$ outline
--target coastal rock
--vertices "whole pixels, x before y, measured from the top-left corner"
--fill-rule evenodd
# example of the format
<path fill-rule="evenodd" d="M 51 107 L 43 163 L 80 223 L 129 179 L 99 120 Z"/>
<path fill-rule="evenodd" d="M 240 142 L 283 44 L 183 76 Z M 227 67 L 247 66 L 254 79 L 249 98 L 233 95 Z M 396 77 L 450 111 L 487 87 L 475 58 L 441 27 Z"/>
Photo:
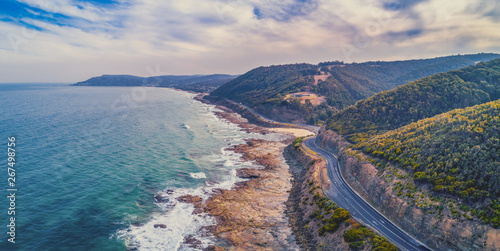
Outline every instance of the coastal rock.
<path fill-rule="evenodd" d="M 281 142 L 273 142 L 261 140 L 251 140 L 249 144 L 243 144 L 233 148 L 243 155 L 243 159 L 253 162 L 258 165 L 255 169 L 245 168 L 238 171 L 238 177 L 253 178 L 237 184 L 233 190 L 219 190 L 215 195 L 208 199 L 204 207 L 204 211 L 215 217 L 217 224 L 212 230 L 213 234 L 228 244 L 229 250 L 299 250 L 285 214 L 286 208 L 285 204 L 289 195 L 291 174 L 282 154 L 284 147 L 288 144 Z M 258 160 L 265 159 L 265 162 Z"/>
<path fill-rule="evenodd" d="M 203 250 L 206 251 L 225 251 L 225 249 L 223 247 L 210 245 L 211 246 L 209 246 L 205 249 Z"/>
<path fill-rule="evenodd" d="M 154 224 L 154 228 L 166 228 L 168 227 L 164 224 Z"/>
<path fill-rule="evenodd" d="M 254 163 L 264 167 L 266 169 L 272 169 L 279 168 L 280 162 L 278 155 L 282 155 L 282 152 L 269 150 L 265 149 L 265 146 L 268 145 L 265 140 L 259 139 L 248 139 L 245 144 L 238 145 L 227 149 L 243 155 L 242 158 L 245 161 L 253 161 Z"/>
<path fill-rule="evenodd" d="M 236 175 L 241 178 L 253 179 L 261 177 L 260 176 L 260 171 L 256 169 L 243 168 L 236 170 Z"/>
<path fill-rule="evenodd" d="M 181 202 L 188 203 L 193 203 L 193 204 L 203 201 L 201 200 L 203 199 L 198 196 L 188 195 L 184 195 L 177 198 L 177 200 Z"/>
<path fill-rule="evenodd" d="M 201 241 L 196 238 L 192 235 L 189 235 L 184 238 L 184 242 L 182 243 L 182 247 L 184 248 L 188 247 L 191 249 L 198 249 L 201 247 L 202 243 Z"/>
<path fill-rule="evenodd" d="M 170 201 L 169 198 L 163 196 L 159 194 L 158 194 L 154 196 L 155 201 L 159 203 L 168 203 Z"/>

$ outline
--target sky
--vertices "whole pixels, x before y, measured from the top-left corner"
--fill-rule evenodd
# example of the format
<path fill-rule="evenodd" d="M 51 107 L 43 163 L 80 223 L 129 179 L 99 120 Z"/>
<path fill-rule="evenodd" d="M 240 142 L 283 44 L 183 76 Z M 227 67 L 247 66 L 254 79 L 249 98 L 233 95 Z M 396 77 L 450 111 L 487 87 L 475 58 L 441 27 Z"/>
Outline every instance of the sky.
<path fill-rule="evenodd" d="M 43 82 L 64 82 L 71 83 L 106 74 L 125 74 L 142 76 L 206 74 L 222 73 L 229 74 L 242 74 L 258 66 L 297 63 L 314 63 L 337 60 L 348 62 L 357 62 L 377 60 L 398 60 L 484 52 L 500 52 L 500 4 L 495 0 L 273 0 L 165 0 L 92 0 L 88 1 L 72 0 L 0 0 L 0 83 Z"/>

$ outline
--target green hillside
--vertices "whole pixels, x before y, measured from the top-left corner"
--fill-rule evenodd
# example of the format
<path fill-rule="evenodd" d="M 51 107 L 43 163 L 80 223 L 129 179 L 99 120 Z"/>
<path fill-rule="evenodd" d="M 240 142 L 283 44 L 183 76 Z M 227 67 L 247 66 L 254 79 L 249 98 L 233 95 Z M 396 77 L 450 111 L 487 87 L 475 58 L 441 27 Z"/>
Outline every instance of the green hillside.
<path fill-rule="evenodd" d="M 316 123 L 326 120 L 333 113 L 384 90 L 388 90 L 411 81 L 434 74 L 460 68 L 471 65 L 479 61 L 486 61 L 500 57 L 498 54 L 474 54 L 442 57 L 429 59 L 386 62 L 371 62 L 347 64 L 338 61 L 321 63 L 317 65 L 307 64 L 297 64 L 262 67 L 257 68 L 223 85 L 211 93 L 212 96 L 224 97 L 247 105 L 271 117 L 278 114 L 282 114 L 284 110 L 290 110 L 299 113 L 303 121 L 310 123 Z M 320 105 L 316 104 L 301 103 L 296 100 L 287 98 L 287 95 L 299 92 L 311 92 L 324 98 Z M 315 81 L 321 75 L 323 79 Z"/>
<path fill-rule="evenodd" d="M 308 83 L 312 84 L 312 78 L 306 76 L 314 75 L 317 71 L 315 65 L 305 64 L 294 64 L 292 65 L 261 67 L 254 69 L 223 85 L 211 93 L 212 96 L 220 96 L 252 106 L 266 102 L 280 94 L 284 94 L 292 92 L 304 86 Z"/>
<path fill-rule="evenodd" d="M 413 122 L 455 109 L 462 108 L 495 100 L 500 98 L 500 58 L 486 63 L 481 63 L 458 70 L 434 75 L 375 95 L 367 99 L 358 102 L 354 105 L 345 109 L 331 117 L 328 127 L 344 135 L 353 142 L 358 142 L 369 138 L 374 135 L 398 128 Z"/>
<path fill-rule="evenodd" d="M 393 162 L 413 173 L 415 181 L 432 184 L 433 190 L 457 196 L 470 202 L 484 201 L 487 197 L 492 199 L 491 204 L 481 212 L 477 212 L 478 216 L 487 222 L 491 222 L 497 228 L 500 224 L 500 116 L 500 100 L 462 109 L 458 109 L 416 122 L 374 137 L 366 141 L 359 143 L 354 147 L 374 156 Z"/>
<path fill-rule="evenodd" d="M 187 91 L 206 92 L 211 91 L 237 77 L 236 76 L 223 74 L 214 74 L 210 75 L 169 75 L 149 77 L 142 77 L 127 75 L 103 75 L 98 77 L 94 77 L 84 81 L 72 84 L 76 86 L 144 86 L 167 87 L 182 89 Z"/>

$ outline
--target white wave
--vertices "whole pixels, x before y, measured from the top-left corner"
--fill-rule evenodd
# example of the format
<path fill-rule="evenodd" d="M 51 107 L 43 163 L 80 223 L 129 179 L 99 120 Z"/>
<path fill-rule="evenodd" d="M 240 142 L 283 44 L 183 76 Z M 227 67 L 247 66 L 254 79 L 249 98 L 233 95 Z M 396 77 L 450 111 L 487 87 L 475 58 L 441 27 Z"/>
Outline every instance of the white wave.
<path fill-rule="evenodd" d="M 211 161 L 222 163 L 222 167 L 226 170 L 226 174 L 214 183 L 206 182 L 207 186 L 194 189 L 183 188 L 173 189 L 167 189 L 158 194 L 158 199 L 156 205 L 161 209 L 159 213 L 155 213 L 147 223 L 139 226 L 132 225 L 127 229 L 118 231 L 116 235 L 120 238 L 124 238 L 128 248 L 142 250 L 193 250 L 193 247 L 183 247 L 184 238 L 191 235 L 201 242 L 201 248 L 205 248 L 215 243 L 215 238 L 206 233 L 200 233 L 201 228 L 215 224 L 215 219 L 209 215 L 203 214 L 193 214 L 194 206 L 189 203 L 178 202 L 176 198 L 185 195 L 199 196 L 204 201 L 209 198 L 215 189 L 223 189 L 227 190 L 232 189 L 235 184 L 244 180 L 236 176 L 236 168 L 249 167 L 253 165 L 249 162 L 243 162 L 241 158 L 241 154 L 226 150 L 222 148 L 217 158 Z M 207 178 L 204 172 L 192 173 L 189 175 L 193 176 Z M 155 228 L 155 224 L 165 224 L 167 228 Z"/>
<path fill-rule="evenodd" d="M 201 197 L 204 199 L 208 198 L 208 190 L 201 188 L 197 189 L 188 189 L 166 190 L 159 194 L 163 202 L 154 203 L 161 209 L 160 212 L 154 213 L 149 221 L 141 225 L 131 225 L 128 229 L 117 231 L 117 237 L 125 239 L 126 244 L 129 249 L 148 250 L 177 250 L 182 249 L 181 245 L 187 236 L 199 237 L 199 230 L 204 226 L 213 225 L 215 222 L 213 217 L 203 214 L 192 214 L 194 208 L 194 204 L 181 202 L 171 203 L 179 197 L 188 194 Z M 201 248 L 205 248 L 214 242 L 214 238 L 205 236 L 202 238 L 197 238 L 201 243 Z M 164 224 L 166 228 L 159 227 L 158 224 Z"/>
<path fill-rule="evenodd" d="M 197 173 L 190 173 L 190 176 L 195 179 L 205 179 L 207 178 L 205 173 L 201 172 Z"/>
<path fill-rule="evenodd" d="M 131 225 L 129 228 L 121 230 L 116 233 L 116 237 L 125 239 L 128 248 L 142 250 L 191 250 L 194 248 L 181 245 L 186 237 L 192 235 L 201 242 L 200 246 L 203 248 L 207 247 L 215 242 L 215 238 L 209 234 L 200 232 L 203 227 L 215 224 L 214 218 L 205 214 L 193 214 L 194 208 L 193 204 L 180 202 L 176 198 L 185 195 L 199 196 L 204 201 L 209 198 L 215 189 L 232 189 L 236 183 L 245 180 L 236 176 L 236 169 L 247 167 L 256 167 L 250 162 L 242 161 L 242 155 L 225 149 L 228 147 L 245 143 L 244 139 L 249 138 L 263 138 L 263 135 L 245 133 L 239 126 L 219 117 L 215 115 L 214 111 L 222 111 L 212 105 L 203 104 L 207 109 L 207 114 L 210 118 L 206 120 L 208 128 L 217 135 L 215 137 L 224 139 L 227 145 L 221 148 L 218 154 L 202 157 L 202 159 L 214 164 L 215 171 L 224 175 L 218 175 L 214 181 L 208 180 L 205 181 L 205 186 L 194 189 L 180 188 L 172 188 L 159 193 L 155 204 L 159 207 L 159 212 L 154 213 L 151 217 L 149 221 L 142 225 Z M 203 171 L 198 173 L 190 173 L 190 176 L 197 179 L 207 179 L 206 175 Z M 155 224 L 165 224 L 167 228 L 155 228 Z M 189 129 L 189 125 L 183 124 L 182 127 Z"/>

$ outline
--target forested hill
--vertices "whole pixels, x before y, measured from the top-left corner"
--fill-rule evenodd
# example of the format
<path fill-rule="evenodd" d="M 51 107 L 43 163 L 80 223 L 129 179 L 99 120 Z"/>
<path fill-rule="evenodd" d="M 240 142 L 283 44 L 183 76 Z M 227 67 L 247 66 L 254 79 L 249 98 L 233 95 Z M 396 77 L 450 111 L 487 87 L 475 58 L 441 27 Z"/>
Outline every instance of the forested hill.
<path fill-rule="evenodd" d="M 285 110 L 299 111 L 303 120 L 312 123 L 318 122 L 327 118 L 335 111 L 353 104 L 357 101 L 369 97 L 378 92 L 391 89 L 402 84 L 427 76 L 472 65 L 480 61 L 488 61 L 495 58 L 499 58 L 500 54 L 482 54 L 449 56 L 427 59 L 386 62 L 371 62 L 347 64 L 337 61 L 321 63 L 317 65 L 307 64 L 297 64 L 262 67 L 254 69 L 223 85 L 211 93 L 212 96 L 224 97 L 250 106 L 271 117 L 281 113 Z M 310 104 L 291 99 L 287 95 L 300 92 L 312 93 L 321 97 L 320 102 Z"/>
<path fill-rule="evenodd" d="M 487 62 L 481 63 L 458 70 L 434 75 L 419 80 L 376 95 L 367 99 L 358 102 L 353 106 L 349 107 L 331 117 L 328 127 L 344 135 L 353 142 L 358 142 L 377 134 L 403 126 L 421 119 L 429 117 L 458 108 L 463 108 L 495 100 L 500 98 L 500 58 Z"/>
<path fill-rule="evenodd" d="M 211 75 L 170 75 L 150 77 L 146 78 L 128 75 L 104 75 L 91 78 L 85 81 L 79 82 L 73 85 L 80 86 L 146 86 L 169 87 L 201 92 L 209 92 L 237 77 L 237 76 L 222 74 L 215 74 Z"/>
<path fill-rule="evenodd" d="M 494 227 L 500 227 L 500 117 L 500 100 L 495 101 L 463 109 L 458 109 L 416 122 L 369 139 L 354 146 L 370 154 L 399 164 L 399 166 L 408 170 L 413 174 L 415 181 L 420 182 L 431 183 L 434 191 L 448 193 L 473 202 L 491 198 L 490 205 L 477 212 L 479 218 L 492 223 Z"/>

